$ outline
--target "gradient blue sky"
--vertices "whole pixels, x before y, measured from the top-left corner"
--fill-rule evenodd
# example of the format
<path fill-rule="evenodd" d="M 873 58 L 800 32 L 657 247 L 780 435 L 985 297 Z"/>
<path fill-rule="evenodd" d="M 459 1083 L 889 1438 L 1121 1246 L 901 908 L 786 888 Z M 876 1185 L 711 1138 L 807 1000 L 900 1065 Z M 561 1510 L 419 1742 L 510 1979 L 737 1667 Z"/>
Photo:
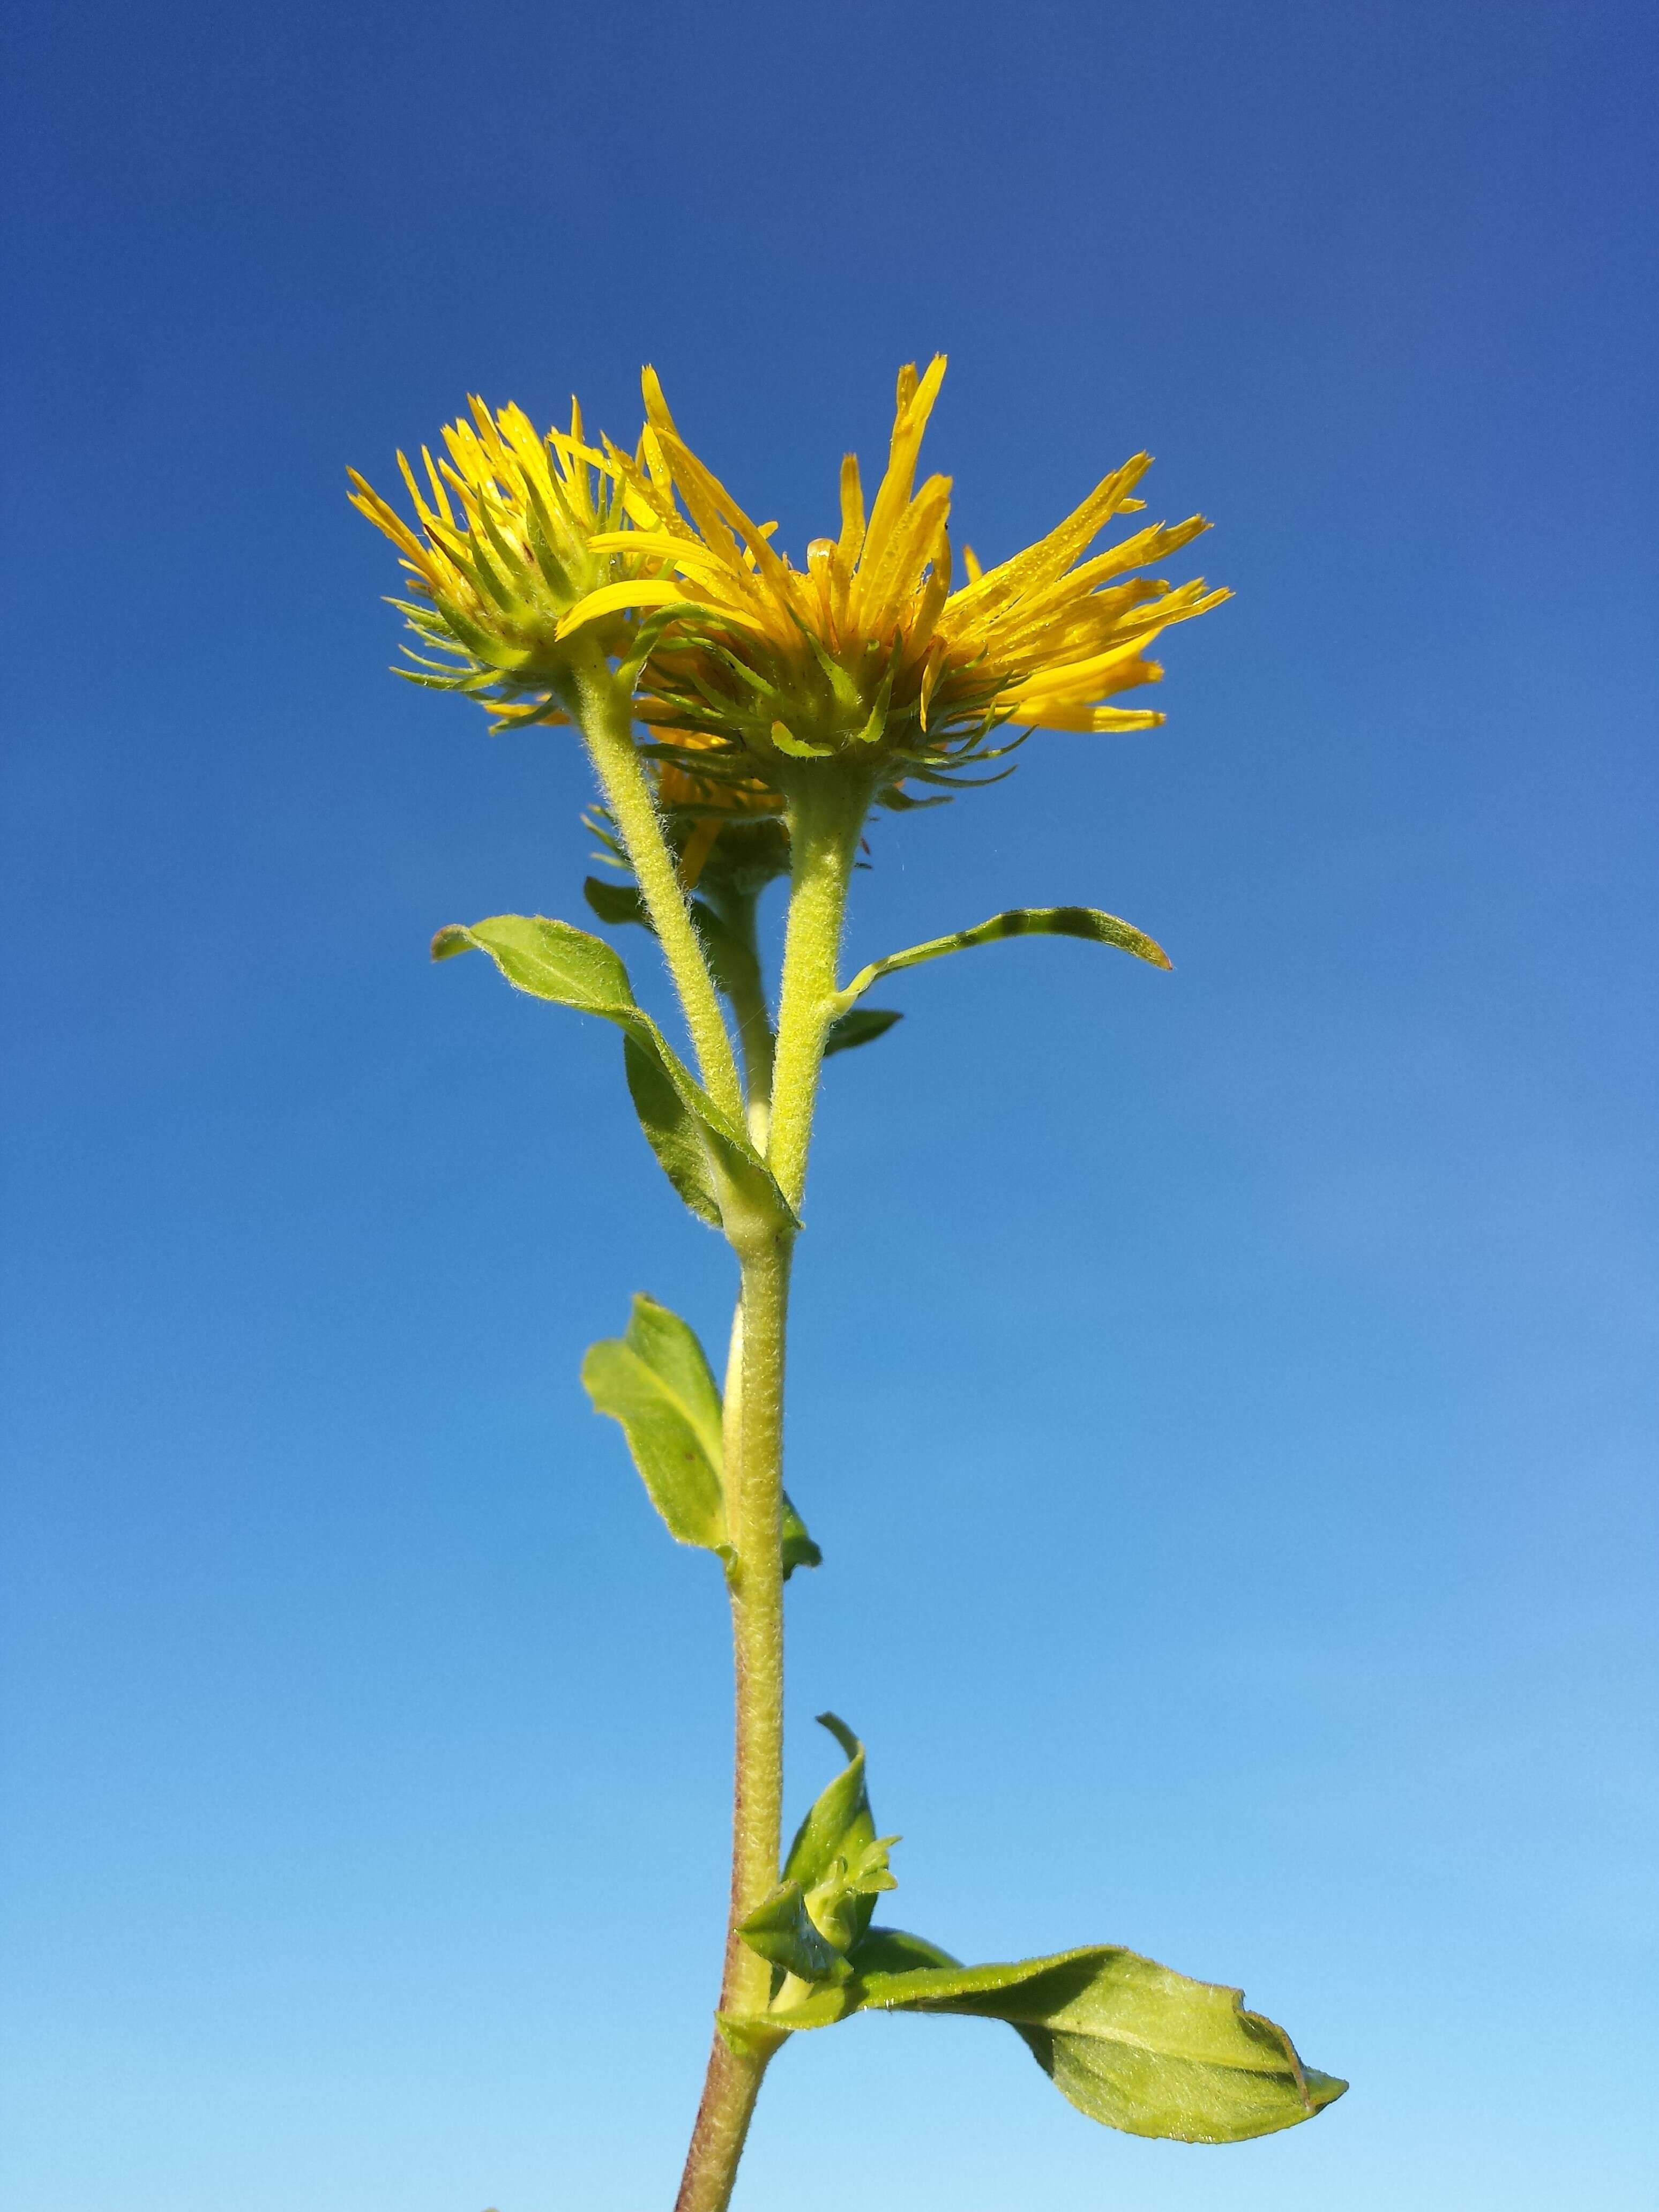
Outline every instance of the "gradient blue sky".
<path fill-rule="evenodd" d="M 1146 740 L 1044 737 L 998 791 L 884 823 L 854 914 L 860 958 L 1019 902 L 1099 902 L 1154 931 L 1173 975 L 1071 945 L 1000 947 L 902 978 L 883 994 L 908 1016 L 832 1068 L 801 1257 L 790 1482 L 827 1564 L 792 1586 L 791 1789 L 798 1805 L 831 1771 L 810 1716 L 832 1704 L 869 1737 L 878 1818 L 904 1837 L 892 1915 L 971 1958 L 1111 1939 L 1243 1984 L 1351 2096 L 1317 2125 L 1231 2152 L 1146 2144 L 1066 2108 L 1005 2030 L 971 2022 L 868 2021 L 793 2050 L 775 2070 L 738 2204 L 873 2212 L 1634 2212 L 1654 2203 L 1655 29 L 1638 5 L 622 4 L 485 9 L 109 1 L 19 14 L 7 93 L 3 2189 L 9 2212 L 635 2212 L 667 2203 L 696 2094 L 724 1890 L 727 1660 L 717 1577 L 674 1549 L 575 1381 L 581 1350 L 648 1286 L 714 1336 L 729 1274 L 717 1240 L 688 1224 L 623 1102 L 611 1034 L 512 997 L 481 964 L 424 957 L 437 924 L 507 908 L 580 915 L 582 764 L 568 734 L 493 740 L 459 704 L 386 676 L 389 550 L 346 508 L 344 465 L 382 479 L 474 390 L 632 436 L 641 362 L 662 370 L 683 424 L 796 550 L 830 515 L 843 447 L 876 455 L 898 362 L 953 357 L 929 453 L 988 560 L 1047 528 L 1109 466 L 1143 443 L 1156 513 L 1212 514 L 1205 564 L 1238 596 L 1169 644 L 1168 730 Z"/>

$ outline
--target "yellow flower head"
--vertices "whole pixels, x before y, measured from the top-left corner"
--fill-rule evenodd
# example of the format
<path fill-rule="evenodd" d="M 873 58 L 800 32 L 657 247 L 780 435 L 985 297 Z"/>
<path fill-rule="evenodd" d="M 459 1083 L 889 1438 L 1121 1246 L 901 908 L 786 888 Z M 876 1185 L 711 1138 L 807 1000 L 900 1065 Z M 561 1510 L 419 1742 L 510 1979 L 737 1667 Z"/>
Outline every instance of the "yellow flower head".
<path fill-rule="evenodd" d="M 642 671 L 641 716 L 669 747 L 716 740 L 702 772 L 787 779 L 789 760 L 869 751 L 890 794 L 903 776 L 939 781 L 970 760 L 994 757 L 990 733 L 1008 724 L 1092 731 L 1146 729 L 1164 716 L 1106 702 L 1163 675 L 1145 652 L 1161 630 L 1227 598 L 1197 580 L 1175 587 L 1137 572 L 1182 547 L 1208 526 L 1201 518 L 1146 528 L 1090 558 L 1088 550 L 1113 518 L 1143 507 L 1133 494 L 1151 459 L 1139 454 L 1104 480 L 1075 512 L 1040 543 L 988 572 L 965 550 L 966 581 L 954 590 L 948 477 L 915 482 L 921 438 L 945 370 L 940 356 L 921 377 L 913 366 L 901 371 L 887 468 L 867 514 L 855 456 L 842 462 L 840 535 L 812 541 L 800 570 L 772 546 L 773 525 L 756 525 L 680 438 L 652 370 L 643 375 L 648 422 L 635 462 L 607 447 L 607 459 L 628 487 L 632 532 L 596 535 L 592 549 L 656 556 L 661 563 L 648 604 L 660 606 L 661 577 L 672 574 L 697 612 L 669 628 Z"/>
<path fill-rule="evenodd" d="M 637 550 L 627 526 L 629 494 L 609 457 L 585 442 L 580 409 L 574 401 L 570 430 L 538 434 L 522 410 L 511 404 L 495 414 L 475 396 L 471 414 L 444 430 L 445 459 L 422 453 L 428 496 L 402 452 L 398 462 L 416 511 L 420 535 L 355 471 L 349 471 L 356 506 L 398 547 L 419 601 L 393 600 L 423 643 L 448 657 L 438 661 L 404 647 L 416 666 L 397 671 L 415 682 L 470 693 L 498 713 L 498 725 L 566 720 L 574 651 L 627 657 L 647 644 L 653 624 L 636 619 L 639 608 L 683 605 L 684 593 L 657 556 Z"/>

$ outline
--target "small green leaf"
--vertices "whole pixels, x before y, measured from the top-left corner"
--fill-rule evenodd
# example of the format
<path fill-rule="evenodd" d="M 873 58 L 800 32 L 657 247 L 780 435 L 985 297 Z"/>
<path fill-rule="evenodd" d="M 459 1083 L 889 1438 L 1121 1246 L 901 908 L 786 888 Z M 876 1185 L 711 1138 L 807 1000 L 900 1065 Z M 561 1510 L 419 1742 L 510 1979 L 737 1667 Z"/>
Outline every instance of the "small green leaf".
<path fill-rule="evenodd" d="M 858 1007 L 842 1013 L 831 1024 L 823 1045 L 824 1056 L 860 1046 L 884 1034 L 903 1017 L 897 1010 Z"/>
<path fill-rule="evenodd" d="M 635 923 L 650 928 L 642 896 L 635 886 L 591 876 L 584 878 L 583 893 L 588 906 L 601 921 L 614 927 Z"/>
<path fill-rule="evenodd" d="M 822 1564 L 823 1555 L 820 1548 L 812 1539 L 786 1492 L 782 1496 L 782 1548 L 783 1577 L 786 1582 L 798 1566 L 815 1568 Z"/>
<path fill-rule="evenodd" d="M 1093 2119 L 1137 2135 L 1193 2142 L 1239 2142 L 1274 2132 L 1310 2118 L 1342 2094 L 1347 2084 L 1304 2066 L 1285 2030 L 1245 2008 L 1239 1990 L 1192 1980 L 1119 1947 L 1092 1947 L 1016 1964 L 968 1967 L 950 1964 L 917 1965 L 896 1971 L 879 1962 L 933 1952 L 933 1948 L 896 1931 L 873 1930 L 853 1949 L 854 1978 L 766 2016 L 769 2026 L 793 2030 L 830 2025 L 856 2009 L 952 2014 L 1000 2019 L 1012 2025 L 1068 2101 Z"/>
<path fill-rule="evenodd" d="M 783 1868 L 784 1880 L 797 1881 L 809 1898 L 818 1925 L 842 1948 L 849 1949 L 866 1934 L 873 1911 L 875 1888 L 893 1887 L 892 1878 L 863 1886 L 871 1873 L 885 1874 L 885 1849 L 895 1838 L 878 1839 L 867 1793 L 864 1747 L 836 1716 L 828 1713 L 817 1717 L 848 1755 L 849 1764 L 819 1796 L 797 1832 Z"/>
<path fill-rule="evenodd" d="M 502 915 L 468 926 L 452 925 L 436 933 L 431 949 L 434 961 L 474 948 L 486 951 L 511 984 L 529 994 L 605 1018 L 624 1031 L 629 1087 L 647 1138 L 674 1186 L 690 1209 L 714 1225 L 723 1225 L 732 1213 L 799 1225 L 770 1170 L 742 1131 L 734 1127 L 691 1076 L 634 997 L 625 966 L 611 945 L 568 924 L 543 917 Z"/>
<path fill-rule="evenodd" d="M 784 1881 L 757 1909 L 739 1923 L 737 1931 L 750 1949 L 784 1971 L 810 1983 L 844 1981 L 852 1971 L 842 1950 L 823 1934 L 810 1916 L 800 1882 L 792 1879 Z"/>
<path fill-rule="evenodd" d="M 626 1337 L 594 1343 L 584 1358 L 580 1377 L 598 1412 L 618 1420 L 651 1499 L 677 1541 L 715 1552 L 729 1566 L 736 1555 L 729 1540 L 724 1495 L 722 1397 L 701 1342 L 685 1321 L 644 1294 L 635 1294 Z M 823 1557 L 786 1493 L 783 1498 L 782 1559 L 785 1581 L 799 1565 L 817 1566 Z"/>
<path fill-rule="evenodd" d="M 842 1858 L 874 1839 L 875 1827 L 866 1792 L 865 1747 L 836 1715 L 827 1713 L 817 1716 L 819 1723 L 833 1735 L 849 1762 L 821 1794 L 799 1826 L 784 1864 L 784 1878 L 799 1880 L 805 1889 L 816 1884 L 835 1858 Z"/>
<path fill-rule="evenodd" d="M 584 1358 L 581 1379 L 598 1411 L 618 1420 L 652 1501 L 678 1542 L 718 1552 L 727 1540 L 721 1477 L 720 1397 L 700 1343 L 690 1327 L 672 1312 L 642 1294 L 635 1296 L 626 1338 L 596 1342 Z"/>
<path fill-rule="evenodd" d="M 889 974 L 962 950 L 1026 934 L 1070 937 L 1121 948 L 1152 965 L 1167 969 L 1173 963 L 1152 939 L 1121 919 L 1084 906 L 1044 908 L 1017 908 L 1000 913 L 976 927 L 913 947 L 869 964 L 854 976 L 837 996 L 842 1009 L 850 1007 L 872 983 Z"/>

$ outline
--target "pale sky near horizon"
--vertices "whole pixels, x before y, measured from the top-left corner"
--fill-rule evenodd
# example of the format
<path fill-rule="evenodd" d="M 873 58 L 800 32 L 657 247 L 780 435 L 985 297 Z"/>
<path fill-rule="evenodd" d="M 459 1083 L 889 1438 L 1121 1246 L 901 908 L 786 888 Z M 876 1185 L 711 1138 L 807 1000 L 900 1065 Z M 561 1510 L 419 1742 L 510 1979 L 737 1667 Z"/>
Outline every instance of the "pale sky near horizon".
<path fill-rule="evenodd" d="M 7 903 L 0 1656 L 0 2198 L 21 2212 L 628 2212 L 670 2202 L 701 2074 L 723 1913 L 728 1670 L 718 1572 L 668 1542 L 576 1371 L 645 1288 L 719 1339 L 730 1286 L 723 1248 L 681 1217 L 629 1114 L 613 1035 L 512 994 L 477 961 L 428 966 L 436 926 L 515 908 L 584 919 L 586 769 L 568 732 L 490 739 L 475 708 L 393 684 L 395 562 L 344 501 L 348 462 L 380 483 L 474 392 L 633 435 L 648 359 L 693 443 L 796 553 L 831 522 L 842 450 L 878 461 L 900 362 L 952 357 L 925 458 L 955 477 L 958 531 L 988 562 L 1040 534 L 1128 452 L 1151 447 L 1152 514 L 1213 518 L 1194 562 L 1237 596 L 1165 641 L 1167 728 L 1145 738 L 1034 738 L 1009 783 L 874 829 L 848 936 L 859 961 L 1022 902 L 1101 904 L 1170 947 L 1170 975 L 1075 943 L 997 945 L 889 981 L 898 1028 L 830 1066 L 799 1265 L 788 1482 L 826 1557 L 791 1584 L 790 1792 L 800 1810 L 836 1759 L 811 1716 L 833 1706 L 867 1738 L 878 1823 L 904 1836 L 884 1916 L 976 1960 L 1116 1941 L 1245 1992 L 1352 2092 L 1315 2124 L 1231 2151 L 1142 2143 L 1089 2126 L 991 2024 L 874 2020 L 801 2040 L 769 2081 L 735 2211 L 1003 2212 L 1060 2203 L 1160 2212 L 1644 2212 L 1654 2202 L 1656 1310 L 1655 20 L 1635 4 L 911 5 L 286 8 L 70 0 L 14 19 L 4 106 L 8 644 L 0 891 Z"/>

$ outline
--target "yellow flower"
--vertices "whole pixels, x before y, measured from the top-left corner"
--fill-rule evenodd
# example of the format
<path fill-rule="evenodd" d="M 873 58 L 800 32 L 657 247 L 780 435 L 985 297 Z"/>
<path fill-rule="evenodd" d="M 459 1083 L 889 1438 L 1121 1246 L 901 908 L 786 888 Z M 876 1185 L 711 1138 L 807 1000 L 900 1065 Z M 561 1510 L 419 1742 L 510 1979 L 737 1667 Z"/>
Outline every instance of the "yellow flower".
<path fill-rule="evenodd" d="M 353 470 L 351 501 L 398 547 L 420 601 L 393 600 L 423 643 L 449 657 L 437 661 L 404 647 L 416 667 L 396 672 L 416 682 L 469 693 L 498 713 L 497 726 L 568 720 L 574 653 L 629 655 L 648 645 L 653 625 L 636 620 L 640 608 L 682 606 L 684 594 L 659 556 L 636 549 L 627 525 L 630 493 L 607 455 L 586 443 L 580 410 L 574 400 L 570 430 L 538 434 L 522 410 L 512 404 L 495 414 L 475 396 L 471 414 L 444 430 L 445 459 L 422 453 L 429 498 L 402 452 L 397 459 L 419 524 L 420 535 Z"/>
<path fill-rule="evenodd" d="M 938 781 L 970 760 L 994 757 L 988 736 L 1008 723 L 1089 731 L 1142 730 L 1164 716 L 1106 702 L 1162 675 L 1145 651 L 1161 631 L 1230 596 L 1195 581 L 1173 587 L 1138 572 L 1182 548 L 1208 526 L 1201 518 L 1146 528 L 1090 558 L 1088 550 L 1113 518 L 1144 507 L 1132 494 L 1151 460 L 1140 453 L 1103 480 L 1076 511 L 1041 542 L 988 572 L 965 550 L 966 582 L 953 590 L 949 479 L 935 474 L 915 487 L 920 444 L 946 367 L 939 356 L 921 378 L 913 366 L 901 371 L 887 468 L 867 515 L 855 456 L 842 462 L 840 535 L 809 544 L 805 570 L 795 568 L 680 438 L 652 370 L 643 375 L 648 422 L 635 462 L 607 447 L 607 459 L 628 489 L 631 531 L 596 534 L 592 549 L 659 559 L 648 599 L 617 585 L 608 603 L 661 605 L 662 577 L 677 577 L 688 613 L 667 629 L 642 672 L 641 715 L 669 744 L 717 738 L 732 766 L 775 775 L 787 760 L 871 750 L 890 792 L 902 776 Z"/>

